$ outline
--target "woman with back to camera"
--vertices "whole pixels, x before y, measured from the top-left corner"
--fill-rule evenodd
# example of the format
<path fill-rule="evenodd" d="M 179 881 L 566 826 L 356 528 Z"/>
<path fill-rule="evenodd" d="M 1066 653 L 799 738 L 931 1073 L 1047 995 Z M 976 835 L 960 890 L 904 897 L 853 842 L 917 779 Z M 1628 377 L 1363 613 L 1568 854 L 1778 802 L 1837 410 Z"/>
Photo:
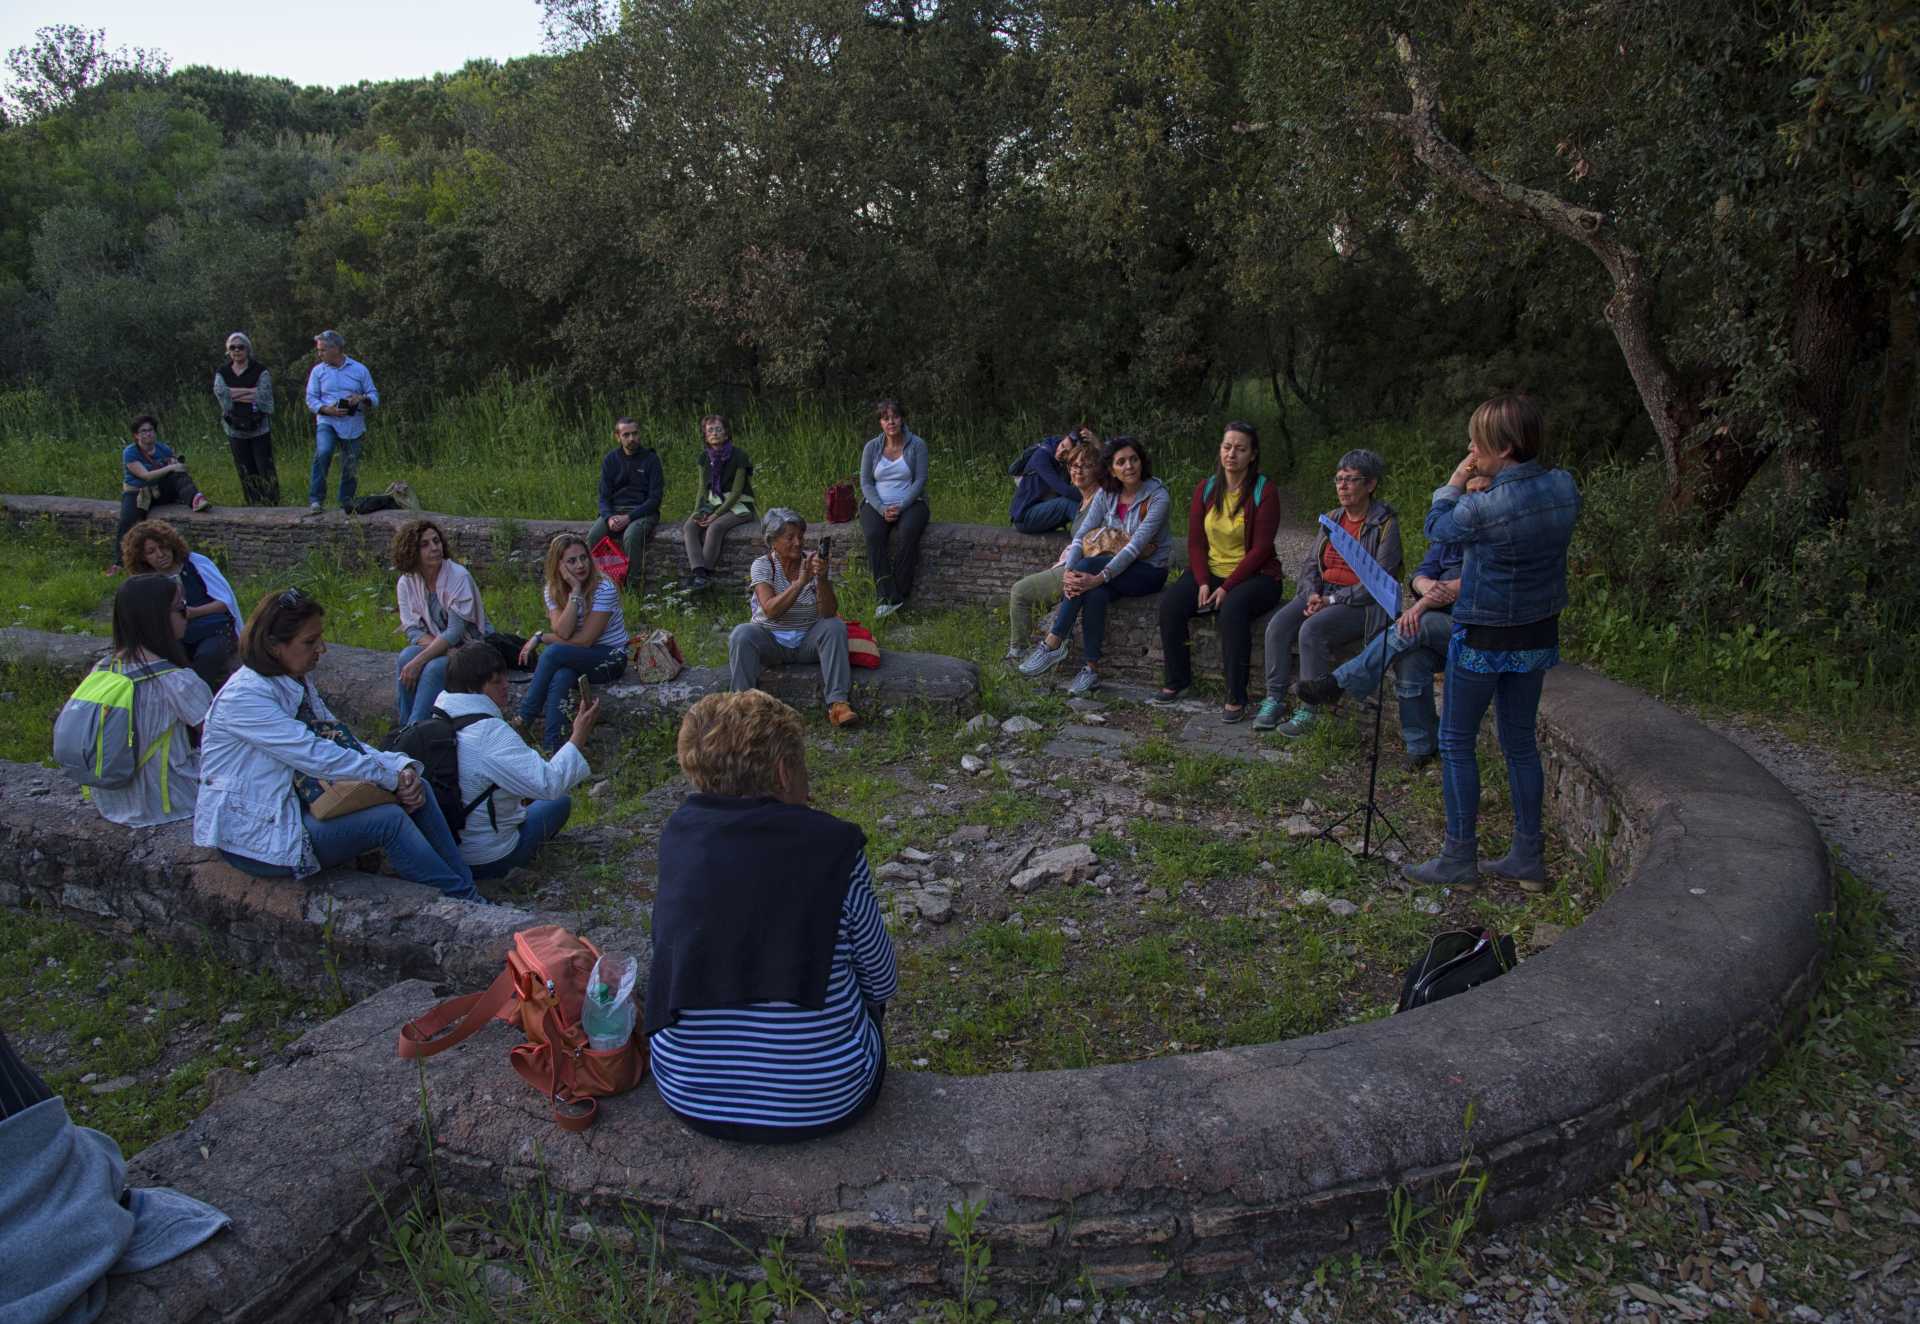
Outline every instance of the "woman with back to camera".
<path fill-rule="evenodd" d="M 181 642 L 194 670 L 213 692 L 219 690 L 230 673 L 244 621 L 232 588 L 211 558 L 190 550 L 176 528 L 166 520 L 150 519 L 133 526 L 122 540 L 121 558 L 129 574 L 154 573 L 168 576 L 181 586 L 188 621 Z"/>
<path fill-rule="evenodd" d="M 1536 740 L 1536 719 L 1546 671 L 1558 663 L 1559 616 L 1568 602 L 1565 561 L 1582 500 L 1570 473 L 1540 463 L 1546 423 L 1539 403 L 1522 393 L 1496 395 L 1477 408 L 1468 424 L 1469 450 L 1435 494 L 1424 527 L 1430 541 L 1459 543 L 1465 550 L 1447 660 L 1439 738 L 1447 835 L 1441 856 L 1402 868 L 1407 879 L 1423 885 L 1463 885 L 1477 879 L 1478 727 L 1492 705 L 1513 803 L 1514 835 L 1508 854 L 1485 865 L 1486 871 L 1537 892 L 1547 883 L 1542 817 L 1544 778 Z M 1468 492 L 1467 483 L 1477 475 L 1491 479 L 1485 492 Z"/>
<path fill-rule="evenodd" d="M 1165 671 L 1155 702 L 1172 703 L 1192 684 L 1189 621 L 1197 614 L 1217 611 L 1227 693 L 1221 721 L 1235 724 L 1247 716 L 1252 621 L 1272 610 L 1283 596 L 1282 571 L 1273 545 L 1280 518 L 1279 490 L 1259 472 L 1259 438 L 1253 424 L 1237 421 L 1226 424 L 1214 473 L 1194 488 L 1187 529 L 1188 574 L 1161 593 L 1159 619 Z"/>
<path fill-rule="evenodd" d="M 215 370 L 212 387 L 235 466 L 241 482 L 244 503 L 251 506 L 276 506 L 280 496 L 272 447 L 271 424 L 275 407 L 271 375 L 253 356 L 252 342 L 244 332 L 234 331 L 226 338 L 226 360 Z"/>
<path fill-rule="evenodd" d="M 1009 592 L 1010 633 L 1006 661 L 1015 664 L 1027 654 L 1033 642 L 1031 628 L 1033 615 L 1061 600 L 1068 562 L 1076 544 L 1070 535 L 1053 566 L 1017 580 Z M 1070 482 L 1079 494 L 1079 508 L 1068 522 L 1069 528 L 1078 523 L 1097 494 L 1102 490 L 1106 476 L 1101 448 L 1097 442 L 1081 441 L 1073 444 L 1067 452 L 1066 461 Z"/>
<path fill-rule="evenodd" d="M 325 653 L 323 606 L 300 589 L 264 594 L 250 616 L 241 644 L 241 665 L 214 700 L 203 731 L 201 788 L 195 815 L 194 843 L 219 849 L 229 864 L 252 876 L 304 878 L 324 868 L 348 864 L 364 851 L 380 849 L 401 878 L 435 887 L 450 898 L 482 901 L 438 804 L 421 775 L 421 765 L 403 754 L 368 749 L 331 713 L 315 687 L 311 674 Z M 322 820 L 312 812 L 331 780 L 365 781 L 394 794 L 395 800 Z"/>
<path fill-rule="evenodd" d="M 192 818 L 199 789 L 200 756 L 197 748 L 213 692 L 192 669 L 181 639 L 187 628 L 186 604 L 180 584 L 162 573 L 135 573 L 114 594 L 112 621 L 113 650 L 94 670 L 112 668 L 137 677 L 134 689 L 134 727 L 142 747 L 140 765 L 133 781 L 124 787 L 91 787 L 87 793 L 99 813 L 111 822 L 140 828 Z"/>
<path fill-rule="evenodd" d="M 703 448 L 700 486 L 694 507 L 681 528 L 690 572 L 683 586 L 692 591 L 704 590 L 718 567 L 729 530 L 754 518 L 755 502 L 752 481 L 753 464 L 746 451 L 733 443 L 729 423 L 723 415 L 709 414 L 702 419 Z"/>
<path fill-rule="evenodd" d="M 1165 540 L 1171 499 L 1163 483 L 1152 475 L 1152 465 L 1143 443 L 1130 436 L 1118 436 L 1106 443 L 1105 461 L 1108 474 L 1106 485 L 1091 501 L 1076 526 L 1063 586 L 1064 599 L 1049 631 L 1018 668 L 1023 675 L 1042 675 L 1065 658 L 1074 621 L 1084 615 L 1082 626 L 1085 664 L 1068 688 L 1071 695 L 1085 694 L 1099 685 L 1107 606 L 1113 598 L 1150 595 L 1165 584 L 1170 552 Z"/>
<path fill-rule="evenodd" d="M 553 754 L 568 737 L 563 708 L 567 693 L 582 677 L 596 685 L 609 684 L 625 673 L 628 635 L 618 588 L 593 562 L 583 536 L 565 532 L 551 540 L 544 565 L 543 598 L 550 627 L 528 638 L 519 656 L 521 666 L 534 665 L 534 673 L 522 697 L 518 713 L 524 727 L 530 731 L 536 718 L 543 720 L 543 748 Z M 537 665 L 531 661 L 535 648 L 540 649 Z"/>
<path fill-rule="evenodd" d="M 441 527 L 430 519 L 412 519 L 398 526 L 390 547 L 390 561 L 399 575 L 396 590 L 400 629 L 409 642 L 396 659 L 395 721 L 402 725 L 427 719 L 444 688 L 449 655 L 461 642 L 482 637 L 489 628 L 479 589 L 468 569 L 452 559 L 452 550 Z"/>
<path fill-rule="evenodd" d="M 876 590 L 875 618 L 884 618 L 905 607 L 916 577 L 920 541 L 931 516 L 925 495 L 928 467 L 928 443 L 907 429 L 904 407 L 894 398 L 878 400 L 875 409 L 881 431 L 864 445 L 860 465 L 860 484 L 864 499 L 858 512 Z"/>
<path fill-rule="evenodd" d="M 885 1079 L 884 1008 L 897 989 L 894 953 L 872 887 L 860 828 L 811 807 L 803 727 L 795 710 L 759 690 L 702 697 L 682 719 L 677 760 L 694 788 L 662 828 L 652 925 L 653 957 L 644 1007 L 652 1070 L 662 1101 L 689 1127 L 716 1138 L 763 1143 L 800 1140 L 841 1130 L 872 1108 Z"/>

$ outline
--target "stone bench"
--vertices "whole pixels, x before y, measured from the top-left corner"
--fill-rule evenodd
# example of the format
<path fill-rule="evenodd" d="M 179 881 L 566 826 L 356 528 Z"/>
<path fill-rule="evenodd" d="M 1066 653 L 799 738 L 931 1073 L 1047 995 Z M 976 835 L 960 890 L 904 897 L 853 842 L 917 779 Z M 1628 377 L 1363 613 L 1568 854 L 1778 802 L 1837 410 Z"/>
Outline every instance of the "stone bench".
<path fill-rule="evenodd" d="M 1451 1180 L 1465 1147 L 1493 1177 L 1481 1214 L 1492 1225 L 1532 1216 L 1611 1178 L 1636 1147 L 1686 1110 L 1720 1104 L 1775 1055 L 1804 1012 L 1823 959 L 1819 917 L 1833 904 L 1826 851 L 1804 808 L 1749 757 L 1692 719 L 1578 667 L 1551 674 L 1540 714 L 1551 815 L 1575 844 L 1601 850 L 1627 877 L 1588 920 L 1496 982 L 1414 1012 L 1293 1040 L 1084 1070 L 954 1078 L 896 1070 L 871 1115 L 841 1136 L 789 1147 L 728 1146 L 678 1126 L 648 1086 L 603 1106 L 600 1126 L 579 1138 L 559 1133 L 504 1060 L 513 1034 L 497 1026 L 426 1066 L 434 1189 L 452 1201 L 494 1208 L 523 1190 L 558 1209 L 571 1235 L 623 1238 L 628 1217 L 643 1214 L 686 1267 L 750 1270 L 757 1249 L 782 1236 L 788 1259 L 815 1280 L 829 1275 L 830 1243 L 842 1240 L 856 1272 L 873 1284 L 911 1291 L 958 1282 L 960 1266 L 941 1226 L 948 1207 L 979 1202 L 977 1233 L 994 1251 L 994 1290 L 1084 1277 L 1100 1290 L 1259 1270 L 1382 1245 L 1394 1188 L 1424 1193 Z M 155 1322 L 312 1318 L 380 1231 L 379 1200 L 391 1210 L 427 1183 L 420 1077 L 385 1045 L 435 994 L 419 983 L 396 986 L 315 1031 L 243 1089 L 135 1159 L 132 1180 L 173 1185 L 234 1212 L 236 1227 L 177 1262 L 117 1284 L 109 1320 Z"/>
<path fill-rule="evenodd" d="M 980 688 L 978 668 L 970 662 L 935 654 L 887 650 L 878 669 L 853 669 L 852 704 L 865 715 L 877 715 L 889 707 L 918 703 L 967 714 L 978 707 Z M 396 653 L 334 644 L 314 672 L 316 685 L 335 713 L 353 725 L 371 728 L 392 720 Z M 727 690 L 729 675 L 723 668 L 689 667 L 671 682 L 650 685 L 624 680 L 598 689 L 605 714 L 592 745 L 602 749 L 633 724 L 675 719 L 703 695 Z M 77 677 L 107 653 L 111 641 L 92 635 L 67 635 L 14 627 L 0 629 L 0 658 L 46 665 Z M 809 667 L 770 668 L 761 676 L 762 688 L 803 710 L 823 703 L 818 669 Z M 516 695 L 524 688 L 525 676 L 515 672 L 513 688 Z"/>

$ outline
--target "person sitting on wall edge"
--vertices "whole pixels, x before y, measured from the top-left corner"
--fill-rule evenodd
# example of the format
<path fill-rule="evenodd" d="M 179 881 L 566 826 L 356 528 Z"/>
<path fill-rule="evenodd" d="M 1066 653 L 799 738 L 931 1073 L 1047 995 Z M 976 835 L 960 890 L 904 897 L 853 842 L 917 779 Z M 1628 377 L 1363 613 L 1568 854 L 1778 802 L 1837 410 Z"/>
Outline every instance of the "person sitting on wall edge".
<path fill-rule="evenodd" d="M 1016 484 L 1009 512 L 1010 523 L 1022 533 L 1045 534 L 1065 526 L 1070 528 L 1083 508 L 1081 493 L 1075 488 L 1067 471 L 1075 446 L 1087 442 L 1099 447 L 1101 440 L 1090 422 L 1084 421 L 1061 436 L 1048 437 L 1023 451 L 1007 471 Z"/>
<path fill-rule="evenodd" d="M 1451 609 L 1459 593 L 1464 546 L 1454 542 L 1433 542 L 1412 577 L 1415 599 L 1385 632 L 1385 643 L 1370 638 L 1355 656 L 1326 677 L 1297 682 L 1296 693 L 1303 703 L 1315 707 L 1336 706 L 1345 697 L 1363 699 L 1374 691 L 1389 668 L 1395 671 L 1406 772 L 1416 772 L 1437 759 L 1438 720 L 1435 712 L 1433 676 L 1444 666 L 1453 623 Z M 1466 484 L 1469 492 L 1486 491 L 1491 479 L 1477 475 Z"/>

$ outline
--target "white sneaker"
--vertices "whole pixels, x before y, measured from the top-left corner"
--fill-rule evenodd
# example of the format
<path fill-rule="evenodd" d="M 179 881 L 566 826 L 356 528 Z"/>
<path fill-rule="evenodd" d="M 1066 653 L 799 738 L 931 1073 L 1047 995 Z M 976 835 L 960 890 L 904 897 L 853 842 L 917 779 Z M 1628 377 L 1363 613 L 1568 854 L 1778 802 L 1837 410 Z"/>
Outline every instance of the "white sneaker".
<path fill-rule="evenodd" d="M 904 604 L 888 603 L 881 603 L 876 605 L 873 613 L 876 619 L 883 619 L 899 611 Z"/>
<path fill-rule="evenodd" d="M 1092 665 L 1084 665 L 1069 686 L 1067 691 L 1071 695 L 1083 695 L 1097 688 L 1100 683 L 1100 675 Z"/>
<path fill-rule="evenodd" d="M 323 510 L 322 504 L 318 502 L 310 502 L 307 513 L 311 516 L 316 516 L 322 514 Z"/>
<path fill-rule="evenodd" d="M 1034 676 L 1042 674 L 1052 669 L 1065 659 L 1068 649 L 1065 639 L 1057 648 L 1049 649 L 1043 639 L 1036 644 L 1026 659 L 1018 666 L 1021 675 Z"/>

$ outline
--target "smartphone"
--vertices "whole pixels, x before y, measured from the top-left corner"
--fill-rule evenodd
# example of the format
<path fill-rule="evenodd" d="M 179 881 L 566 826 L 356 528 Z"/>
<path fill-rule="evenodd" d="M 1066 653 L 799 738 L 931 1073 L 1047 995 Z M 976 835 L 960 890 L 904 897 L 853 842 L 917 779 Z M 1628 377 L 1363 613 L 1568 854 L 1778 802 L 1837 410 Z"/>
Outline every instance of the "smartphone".
<path fill-rule="evenodd" d="M 833 538 L 825 535 L 820 541 L 817 549 L 823 565 L 830 564 L 831 551 Z"/>
<path fill-rule="evenodd" d="M 592 701 L 592 695 L 590 683 L 587 676 L 583 675 L 578 679 L 577 692 L 579 705 L 583 707 Z"/>

